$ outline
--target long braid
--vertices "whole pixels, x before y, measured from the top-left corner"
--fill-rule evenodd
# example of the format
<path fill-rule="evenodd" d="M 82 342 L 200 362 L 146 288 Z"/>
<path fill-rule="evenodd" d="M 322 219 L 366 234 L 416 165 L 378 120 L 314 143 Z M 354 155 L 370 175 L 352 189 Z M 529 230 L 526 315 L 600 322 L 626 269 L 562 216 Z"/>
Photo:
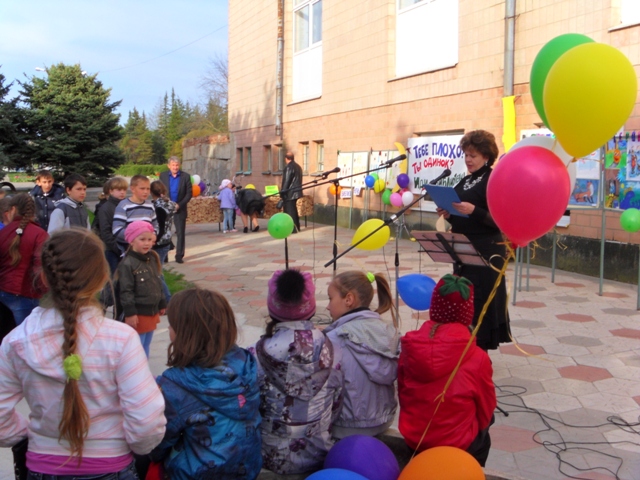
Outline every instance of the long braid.
<path fill-rule="evenodd" d="M 101 289 L 108 277 L 108 267 L 102 253 L 102 246 L 99 239 L 87 231 L 72 229 L 57 231 L 45 245 L 42 252 L 42 263 L 54 306 L 63 318 L 63 357 L 65 361 L 76 354 L 78 346 L 77 320 L 81 308 L 95 303 L 94 296 Z M 69 377 L 65 385 L 63 396 L 64 405 L 59 427 L 59 440 L 64 439 L 69 443 L 71 455 L 82 458 L 83 446 L 90 424 L 90 416 L 78 386 L 79 374 L 77 379 Z"/>
<path fill-rule="evenodd" d="M 9 247 L 8 251 L 11 261 L 11 266 L 15 266 L 21 261 L 22 257 L 20 250 L 20 246 L 22 235 L 29 222 L 34 220 L 35 216 L 35 203 L 32 197 L 26 193 L 21 193 L 12 198 L 10 203 L 10 207 L 15 207 L 17 215 L 22 216 L 16 234 Z"/>

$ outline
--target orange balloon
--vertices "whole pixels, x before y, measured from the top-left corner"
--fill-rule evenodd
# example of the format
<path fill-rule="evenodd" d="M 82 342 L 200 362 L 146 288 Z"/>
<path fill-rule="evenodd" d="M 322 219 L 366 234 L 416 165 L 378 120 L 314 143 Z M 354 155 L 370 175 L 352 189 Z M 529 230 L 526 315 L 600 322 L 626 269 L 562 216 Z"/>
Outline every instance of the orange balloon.
<path fill-rule="evenodd" d="M 426 450 L 414 457 L 401 473 L 398 480 L 485 480 L 486 478 L 482 468 L 475 458 L 465 451 L 454 447 L 446 446 L 441 446 Z"/>
<path fill-rule="evenodd" d="M 335 184 L 332 184 L 330 187 L 330 191 L 331 195 L 340 195 L 342 188 L 341 186 L 338 186 L 337 189 Z"/>
<path fill-rule="evenodd" d="M 199 185 L 194 185 L 196 184 L 192 185 L 192 196 L 194 197 L 198 197 L 200 194 L 201 193 Z"/>

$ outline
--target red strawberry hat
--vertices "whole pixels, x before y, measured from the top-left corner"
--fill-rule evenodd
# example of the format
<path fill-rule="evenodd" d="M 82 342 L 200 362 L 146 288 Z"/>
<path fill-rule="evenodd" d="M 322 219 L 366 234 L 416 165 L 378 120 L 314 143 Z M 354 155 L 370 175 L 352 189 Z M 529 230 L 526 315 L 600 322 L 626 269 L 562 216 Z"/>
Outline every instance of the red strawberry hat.
<path fill-rule="evenodd" d="M 460 323 L 466 326 L 471 325 L 474 315 L 474 288 L 472 283 L 468 279 L 450 274 L 445 274 L 436 285 L 433 291 L 430 308 L 430 316 L 431 320 L 439 323 Z"/>

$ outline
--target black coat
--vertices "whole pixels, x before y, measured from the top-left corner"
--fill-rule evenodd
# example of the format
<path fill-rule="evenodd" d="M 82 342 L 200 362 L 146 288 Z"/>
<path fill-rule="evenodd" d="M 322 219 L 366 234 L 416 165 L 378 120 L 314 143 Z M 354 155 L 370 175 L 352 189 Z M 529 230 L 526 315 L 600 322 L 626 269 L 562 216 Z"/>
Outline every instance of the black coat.
<path fill-rule="evenodd" d="M 184 171 L 181 171 L 179 184 L 178 197 L 176 202 L 179 206 L 179 208 L 175 215 L 186 215 L 187 211 L 187 205 L 192 197 L 191 175 Z M 167 198 L 170 198 L 170 181 L 171 171 L 160 172 L 160 179 L 167 189 Z"/>
<path fill-rule="evenodd" d="M 281 187 L 280 191 L 282 192 L 293 187 L 298 187 L 302 185 L 302 177 L 303 175 L 301 166 L 292 160 L 284 167 Z M 290 200 L 295 200 L 302 197 L 302 191 L 299 189 L 295 189 L 288 192 L 279 194 L 284 201 Z"/>

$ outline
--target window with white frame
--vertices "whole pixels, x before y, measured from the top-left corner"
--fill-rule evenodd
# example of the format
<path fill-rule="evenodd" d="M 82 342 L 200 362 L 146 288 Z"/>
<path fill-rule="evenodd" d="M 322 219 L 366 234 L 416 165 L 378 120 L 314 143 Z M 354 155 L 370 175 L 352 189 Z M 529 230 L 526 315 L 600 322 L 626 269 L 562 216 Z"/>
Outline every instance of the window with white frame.
<path fill-rule="evenodd" d="M 301 144 L 302 150 L 302 154 L 303 158 L 302 165 L 303 174 L 308 174 L 309 170 L 309 143 L 307 142 L 302 142 Z"/>
<path fill-rule="evenodd" d="M 317 171 L 319 172 L 323 172 L 324 170 L 324 143 L 322 142 L 315 142 L 317 145 Z"/>
<path fill-rule="evenodd" d="M 621 24 L 627 25 L 640 23 L 640 1 L 636 0 L 621 0 Z"/>
<path fill-rule="evenodd" d="M 437 70 L 454 66 L 458 63 L 458 0 L 397 0 L 396 31 L 396 77 L 403 77 Z"/>
<path fill-rule="evenodd" d="M 293 17 L 293 42 L 294 50 L 293 55 L 292 98 L 294 102 L 320 97 L 322 93 L 322 0 L 294 0 Z"/>

